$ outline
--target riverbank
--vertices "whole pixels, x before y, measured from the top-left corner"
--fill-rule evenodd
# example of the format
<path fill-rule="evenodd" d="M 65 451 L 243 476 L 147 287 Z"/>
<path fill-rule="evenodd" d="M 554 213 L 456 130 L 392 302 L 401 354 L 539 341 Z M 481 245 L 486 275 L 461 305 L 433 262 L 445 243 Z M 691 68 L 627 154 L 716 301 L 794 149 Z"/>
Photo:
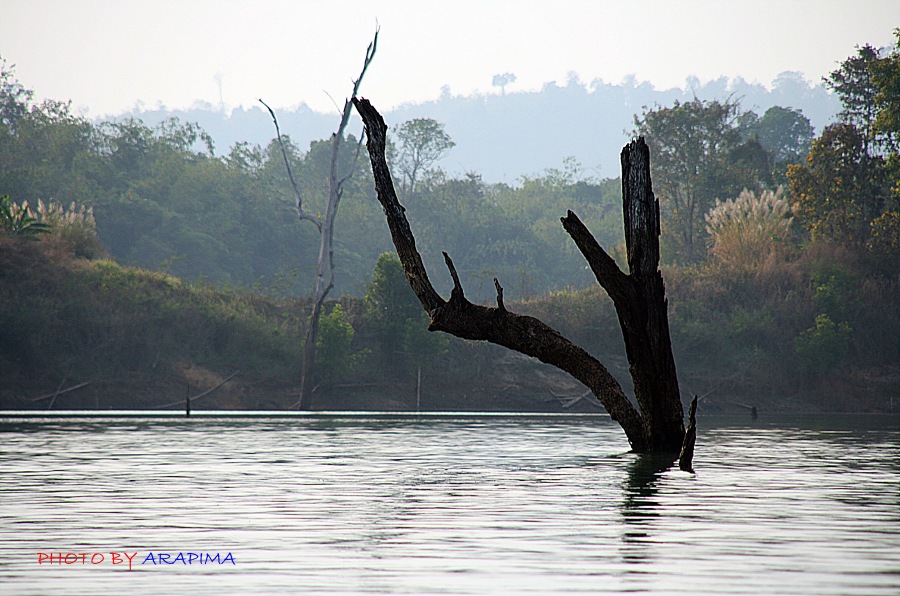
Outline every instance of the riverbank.
<path fill-rule="evenodd" d="M 295 405 L 301 348 L 308 311 L 305 300 L 277 300 L 249 292 L 184 281 L 166 274 L 122 266 L 110 260 L 78 258 L 48 243 L 0 237 L 0 409 L 182 409 L 189 394 L 196 408 L 223 410 L 287 410 Z M 896 356 L 898 286 L 889 279 L 861 278 L 852 266 L 821 265 L 810 258 L 784 269 L 728 278 L 707 270 L 667 269 L 672 337 L 684 399 L 698 393 L 703 411 L 737 413 L 752 405 L 768 411 L 811 412 L 891 412 L 891 396 L 900 396 L 900 360 Z M 312 407 L 319 410 L 588 412 L 601 410 L 584 388 L 560 371 L 499 347 L 426 333 L 424 320 L 407 319 L 395 328 L 374 317 L 368 299 L 345 296 L 325 307 L 333 325 L 350 336 L 345 351 L 322 350 L 333 355 L 315 378 Z M 537 316 L 597 356 L 629 391 L 630 379 L 614 309 L 600 289 L 561 292 L 508 306 L 512 309 Z M 820 307 L 847 319 L 845 334 L 809 326 Z"/>

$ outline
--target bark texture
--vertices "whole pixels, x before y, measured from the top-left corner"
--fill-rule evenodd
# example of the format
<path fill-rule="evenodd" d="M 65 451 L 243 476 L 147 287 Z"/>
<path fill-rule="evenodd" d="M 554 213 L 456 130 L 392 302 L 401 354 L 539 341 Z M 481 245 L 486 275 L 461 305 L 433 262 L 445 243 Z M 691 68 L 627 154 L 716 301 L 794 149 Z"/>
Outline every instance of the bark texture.
<path fill-rule="evenodd" d="M 464 339 L 488 341 L 518 351 L 564 370 L 588 387 L 623 429 L 634 452 L 679 452 L 684 434 L 683 416 L 669 340 L 664 289 L 658 267 L 659 212 L 650 185 L 648 149 L 641 139 L 623 149 L 623 187 L 625 191 L 626 229 L 631 275 L 624 274 L 572 211 L 561 221 L 586 258 L 600 283 L 613 297 L 624 333 L 640 411 L 633 406 L 617 381 L 597 359 L 536 318 L 511 312 L 504 307 L 500 282 L 494 279 L 497 292 L 497 307 L 489 307 L 473 304 L 467 299 L 450 256 L 443 254 L 454 285 L 449 300 L 442 298 L 432 286 L 418 251 L 403 208 L 398 201 L 384 153 L 387 128 L 382 117 L 365 98 L 352 99 L 366 126 L 368 148 L 378 199 L 383 208 L 397 253 L 411 287 L 431 319 L 429 330 L 446 332 Z"/>

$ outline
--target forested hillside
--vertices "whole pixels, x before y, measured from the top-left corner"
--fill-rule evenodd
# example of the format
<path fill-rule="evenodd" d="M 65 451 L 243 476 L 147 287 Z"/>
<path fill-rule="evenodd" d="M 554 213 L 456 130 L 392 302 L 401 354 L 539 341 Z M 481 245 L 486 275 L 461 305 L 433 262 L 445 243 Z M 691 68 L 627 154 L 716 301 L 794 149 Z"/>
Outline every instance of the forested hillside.
<path fill-rule="evenodd" d="M 237 143 L 223 151 L 199 125 L 170 118 L 152 126 L 138 119 L 92 123 L 74 114 L 66 102 L 35 103 L 5 61 L 0 72 L 0 313 L 0 360 L 4 403 L 24 407 L 19 397 L 67 380 L 149 379 L 162 386 L 216 379 L 241 369 L 243 393 L 234 393 L 228 407 L 288 407 L 296 370 L 318 248 L 314 227 L 299 220 L 279 144 Z M 788 105 L 756 110 L 734 98 L 682 100 L 636 110 L 630 133 L 647 138 L 663 223 L 662 240 L 674 347 L 684 389 L 727 403 L 749 395 L 771 407 L 886 410 L 900 385 L 900 57 L 865 47 L 842 63 L 825 81 L 843 107 L 837 120 L 817 134 L 806 114 Z M 558 222 L 568 208 L 578 213 L 604 247 L 617 255 L 623 234 L 619 179 L 598 177 L 573 158 L 511 184 L 485 182 L 475 167 L 467 174 L 450 174 L 439 166 L 455 141 L 451 129 L 433 118 L 413 118 L 393 128 L 392 169 L 427 266 L 439 290 L 450 289 L 440 251 L 451 254 L 471 300 L 490 300 L 496 276 L 507 290 L 507 304 L 538 315 L 610 362 L 623 356 L 613 311 L 593 287 L 593 277 Z M 320 337 L 316 387 L 319 406 L 410 406 L 403 399 L 383 397 L 399 388 L 407 398 L 421 371 L 441 405 L 530 407 L 527 400 L 581 392 L 541 367 L 494 349 L 428 334 L 418 308 L 403 311 L 406 295 L 372 183 L 364 148 L 349 134 L 337 168 L 348 177 L 335 230 L 337 302 L 328 305 Z M 285 150 L 308 211 L 324 208 L 331 154 L 327 137 L 302 147 L 285 137 Z M 131 396 L 128 407 L 150 407 L 155 401 Z M 96 395 L 100 407 L 112 407 L 112 391 Z"/>

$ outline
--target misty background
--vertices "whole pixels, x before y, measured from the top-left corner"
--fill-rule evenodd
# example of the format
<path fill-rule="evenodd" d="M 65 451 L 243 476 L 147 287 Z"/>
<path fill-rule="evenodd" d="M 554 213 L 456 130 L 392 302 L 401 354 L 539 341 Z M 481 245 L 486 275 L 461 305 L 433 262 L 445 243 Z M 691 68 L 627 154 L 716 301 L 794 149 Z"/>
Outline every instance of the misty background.
<path fill-rule="evenodd" d="M 818 81 L 809 81 L 801 72 L 787 71 L 778 75 L 769 86 L 724 76 L 705 82 L 690 76 L 683 87 L 661 89 L 631 76 L 616 84 L 597 79 L 585 83 L 573 72 L 565 82 L 547 81 L 539 91 L 516 91 L 515 80 L 489 94 L 455 95 L 446 85 L 437 99 L 419 103 L 407 103 L 382 112 L 390 128 L 396 128 L 400 123 L 416 118 L 430 118 L 440 122 L 456 144 L 438 165 L 450 175 L 478 172 L 486 183 L 516 184 L 524 176 L 536 176 L 551 168 L 560 168 L 566 158 L 574 157 L 582 167 L 581 177 L 595 179 L 619 176 L 619 154 L 634 127 L 634 117 L 647 109 L 697 99 L 740 101 L 741 108 L 761 114 L 773 106 L 798 109 L 809 119 L 817 133 L 833 120 L 841 108 L 839 99 Z M 139 118 L 151 127 L 173 116 L 185 122 L 196 122 L 214 139 L 217 154 L 226 154 L 235 143 L 244 142 L 266 146 L 274 137 L 273 121 L 261 105 L 228 108 L 222 103 L 197 102 L 190 109 L 169 109 L 162 105 L 151 107 L 139 105 L 111 119 Z M 275 109 L 282 129 L 304 151 L 312 141 L 329 138 L 339 119 L 337 111 L 329 113 L 314 110 L 303 102 L 295 109 Z M 362 124 L 355 115 L 347 131 L 359 136 Z M 365 93 L 365 84 L 361 94 L 378 107 L 378 97 Z"/>

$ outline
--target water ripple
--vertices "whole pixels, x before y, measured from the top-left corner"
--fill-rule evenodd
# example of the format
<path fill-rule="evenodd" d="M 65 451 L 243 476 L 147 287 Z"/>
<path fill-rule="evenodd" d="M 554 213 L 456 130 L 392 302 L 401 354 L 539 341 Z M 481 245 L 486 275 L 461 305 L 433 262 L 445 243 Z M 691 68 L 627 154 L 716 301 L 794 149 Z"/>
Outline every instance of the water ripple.
<path fill-rule="evenodd" d="M 7 593 L 130 594 L 307 593 L 528 594 L 626 592 L 757 594 L 897 594 L 900 590 L 900 433 L 895 423 L 874 428 L 819 420 L 812 424 L 750 425 L 703 421 L 695 458 L 696 476 L 669 467 L 669 463 L 624 453 L 622 432 L 606 419 L 515 418 L 322 419 L 181 419 L 0 420 L 2 474 L 0 484 L 0 582 Z M 37 552 L 138 552 L 133 572 L 115 565 L 38 565 Z M 232 552 L 237 565 L 140 565 L 149 552 Z"/>

